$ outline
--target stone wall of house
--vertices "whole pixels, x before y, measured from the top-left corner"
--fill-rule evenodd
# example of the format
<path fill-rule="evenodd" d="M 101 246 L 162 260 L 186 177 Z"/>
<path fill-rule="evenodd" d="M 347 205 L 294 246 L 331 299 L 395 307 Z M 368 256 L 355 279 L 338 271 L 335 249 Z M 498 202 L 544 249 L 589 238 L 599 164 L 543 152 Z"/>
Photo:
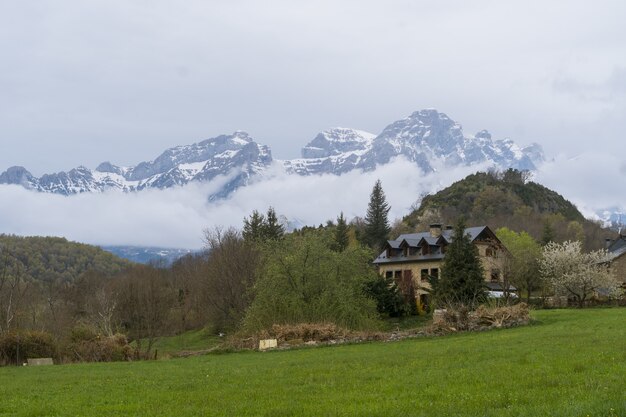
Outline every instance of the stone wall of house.
<path fill-rule="evenodd" d="M 611 261 L 611 269 L 615 276 L 622 282 L 626 285 L 626 253 Z"/>
<path fill-rule="evenodd" d="M 410 262 L 387 264 L 383 264 L 379 265 L 379 275 L 386 276 L 389 272 L 395 279 L 400 279 L 405 271 L 410 271 L 411 273 L 415 295 L 418 299 L 423 295 L 427 295 L 430 285 L 427 279 L 422 279 L 423 272 L 429 275 L 435 275 L 440 276 L 443 261 L 439 260 L 424 262 Z M 484 270 L 484 280 L 488 282 L 492 280 L 492 274 L 497 273 L 500 281 L 502 281 L 505 262 L 504 252 L 495 250 L 492 245 L 485 243 L 477 243 L 481 262 Z M 487 253 L 487 249 L 492 249 L 491 253 Z"/>
<path fill-rule="evenodd" d="M 427 270 L 429 274 L 434 274 L 435 270 L 437 270 L 437 276 L 440 276 L 441 270 L 441 261 L 429 261 L 431 262 L 409 263 L 401 263 L 380 265 L 379 272 L 381 276 L 386 276 L 387 272 L 391 272 L 395 278 L 399 272 L 401 275 L 405 271 L 411 271 L 413 284 L 416 296 L 423 294 L 427 294 L 426 288 L 430 288 L 430 285 L 427 280 L 422 279 L 422 270 Z"/>

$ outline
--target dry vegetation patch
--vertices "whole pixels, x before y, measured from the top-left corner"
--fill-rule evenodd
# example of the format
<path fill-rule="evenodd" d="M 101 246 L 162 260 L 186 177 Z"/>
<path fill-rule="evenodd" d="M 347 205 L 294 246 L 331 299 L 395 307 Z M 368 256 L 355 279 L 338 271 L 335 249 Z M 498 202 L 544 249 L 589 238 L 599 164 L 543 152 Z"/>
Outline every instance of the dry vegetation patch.
<path fill-rule="evenodd" d="M 505 328 L 518 326 L 528 324 L 530 320 L 530 309 L 526 303 L 521 303 L 511 306 L 503 306 L 491 307 L 483 305 L 479 306 L 474 312 L 464 306 L 450 307 L 444 310 L 438 310 L 434 315 L 432 325 L 425 330 L 425 334 L 445 334 L 460 331 L 477 331 L 486 330 L 494 328 Z"/>

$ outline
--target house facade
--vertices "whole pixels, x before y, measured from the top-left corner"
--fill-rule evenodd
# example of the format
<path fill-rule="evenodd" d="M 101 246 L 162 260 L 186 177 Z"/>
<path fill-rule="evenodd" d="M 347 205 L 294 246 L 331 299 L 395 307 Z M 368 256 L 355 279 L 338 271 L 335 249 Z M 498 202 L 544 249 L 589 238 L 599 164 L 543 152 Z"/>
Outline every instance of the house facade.
<path fill-rule="evenodd" d="M 373 262 L 378 268 L 379 274 L 386 277 L 393 278 L 406 298 L 413 296 L 424 305 L 429 305 L 429 295 L 427 290 L 430 286 L 428 280 L 429 276 L 440 277 L 441 269 L 447 248 L 454 238 L 452 227 L 443 228 L 441 224 L 432 224 L 427 232 L 400 235 L 396 240 L 389 240 L 385 246 L 384 250 Z M 469 236 L 472 242 L 477 248 L 484 272 L 484 277 L 487 287 L 492 291 L 502 291 L 504 281 L 503 276 L 508 251 L 489 227 L 485 226 L 466 228 L 464 233 Z M 508 287 L 509 291 L 515 288 Z"/>
<path fill-rule="evenodd" d="M 611 258 L 610 265 L 611 270 L 621 283 L 623 287 L 626 288 L 626 235 L 622 235 L 620 234 L 618 238 L 608 242 L 607 249 Z"/>

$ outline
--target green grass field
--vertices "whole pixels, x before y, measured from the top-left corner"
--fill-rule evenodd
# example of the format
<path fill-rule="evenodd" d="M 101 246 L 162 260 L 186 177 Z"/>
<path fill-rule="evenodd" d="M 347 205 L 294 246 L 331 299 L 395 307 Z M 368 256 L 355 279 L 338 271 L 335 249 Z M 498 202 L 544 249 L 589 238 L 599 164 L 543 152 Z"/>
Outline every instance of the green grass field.
<path fill-rule="evenodd" d="M 390 343 L 374 343 L 258 353 L 248 352 L 136 363 L 83 364 L 46 367 L 0 368 L 0 416 L 236 416 L 257 415 L 280 416 L 553 416 L 626 416 L 626 309 L 560 310 L 536 311 L 533 316 L 538 322 L 528 327 L 433 338 L 414 339 Z"/>

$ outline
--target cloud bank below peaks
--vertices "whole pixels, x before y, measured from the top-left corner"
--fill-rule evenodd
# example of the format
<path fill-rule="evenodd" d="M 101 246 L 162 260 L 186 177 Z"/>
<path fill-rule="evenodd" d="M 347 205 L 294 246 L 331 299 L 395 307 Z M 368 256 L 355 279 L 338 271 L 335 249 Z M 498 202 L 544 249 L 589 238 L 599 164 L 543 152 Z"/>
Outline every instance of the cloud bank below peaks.
<path fill-rule="evenodd" d="M 71 240 L 100 245 L 127 245 L 190 248 L 201 248 L 204 229 L 219 226 L 240 228 L 244 217 L 254 210 L 265 211 L 271 205 L 279 214 L 300 225 L 316 225 L 337 217 L 342 210 L 348 219 L 365 214 L 371 190 L 376 180 L 381 180 L 391 208 L 390 219 L 404 216 L 422 193 L 435 191 L 475 171 L 477 167 L 463 167 L 424 175 L 417 166 L 403 159 L 399 159 L 372 172 L 354 171 L 340 176 L 328 175 L 301 176 L 287 174 L 278 163 L 249 185 L 238 189 L 228 199 L 209 202 L 208 196 L 218 191 L 231 178 L 219 177 L 208 183 L 190 183 L 185 186 L 161 190 L 148 190 L 132 193 L 110 191 L 98 194 L 86 193 L 67 197 L 29 191 L 19 186 L 0 186 L 0 234 L 63 236 Z"/>
<path fill-rule="evenodd" d="M 208 183 L 191 183 L 185 186 L 161 190 L 151 189 L 133 193 L 107 192 L 98 194 L 88 193 L 68 197 L 29 191 L 19 186 L 0 186 L 0 234 L 63 236 L 71 240 L 100 245 L 133 245 L 197 249 L 203 246 L 203 230 L 217 226 L 240 228 L 244 217 L 255 209 L 264 212 L 270 206 L 293 223 L 300 225 L 317 225 L 336 218 L 342 210 L 348 219 L 365 214 L 371 190 L 376 180 L 380 178 L 388 201 L 391 206 L 390 219 L 400 218 L 408 213 L 413 205 L 423 193 L 433 193 L 474 172 L 489 169 L 488 165 L 461 166 L 452 169 L 439 167 L 435 173 L 425 174 L 414 164 L 400 158 L 371 172 L 354 171 L 338 176 L 332 174 L 304 176 L 287 174 L 278 162 L 247 186 L 239 188 L 227 199 L 209 202 L 208 196 L 220 190 L 232 177 L 221 176 Z M 562 194 L 577 205 L 586 216 L 593 216 L 598 210 L 608 207 L 626 208 L 626 197 L 618 188 L 625 182 L 624 163 L 614 156 L 598 152 L 574 158 L 560 156 L 542 166 L 534 175 L 534 180 Z"/>

